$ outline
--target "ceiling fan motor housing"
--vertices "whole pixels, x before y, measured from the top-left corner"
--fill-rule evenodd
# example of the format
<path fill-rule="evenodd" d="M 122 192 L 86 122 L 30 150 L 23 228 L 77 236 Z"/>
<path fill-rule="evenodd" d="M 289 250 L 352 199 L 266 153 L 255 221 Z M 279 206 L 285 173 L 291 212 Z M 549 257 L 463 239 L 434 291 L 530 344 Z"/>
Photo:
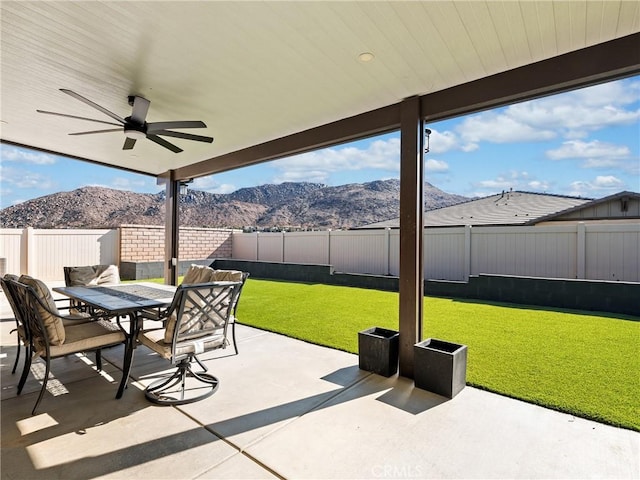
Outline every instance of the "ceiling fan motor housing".
<path fill-rule="evenodd" d="M 142 125 L 134 123 L 131 119 L 131 117 L 125 117 L 126 123 L 124 127 L 124 132 L 127 137 L 138 140 L 146 137 L 146 122 Z"/>

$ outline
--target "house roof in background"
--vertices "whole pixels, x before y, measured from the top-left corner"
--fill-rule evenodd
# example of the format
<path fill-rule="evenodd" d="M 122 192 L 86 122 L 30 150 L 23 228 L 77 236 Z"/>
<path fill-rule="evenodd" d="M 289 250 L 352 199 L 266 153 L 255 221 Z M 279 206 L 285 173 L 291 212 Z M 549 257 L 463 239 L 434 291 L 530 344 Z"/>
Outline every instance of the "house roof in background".
<path fill-rule="evenodd" d="M 518 191 L 511 191 L 498 194 L 428 211 L 424 215 L 424 227 L 460 226 L 465 225 L 479 226 L 484 225 L 529 225 L 571 209 L 578 208 L 590 203 L 592 199 L 568 196 Z M 399 228 L 399 217 L 388 221 L 375 223 L 361 227 L 363 228 Z"/>
<path fill-rule="evenodd" d="M 640 193 L 629 191 L 622 191 L 617 193 L 577 206 L 561 212 L 537 219 L 535 223 L 546 221 L 591 220 L 614 219 L 640 219 Z"/>

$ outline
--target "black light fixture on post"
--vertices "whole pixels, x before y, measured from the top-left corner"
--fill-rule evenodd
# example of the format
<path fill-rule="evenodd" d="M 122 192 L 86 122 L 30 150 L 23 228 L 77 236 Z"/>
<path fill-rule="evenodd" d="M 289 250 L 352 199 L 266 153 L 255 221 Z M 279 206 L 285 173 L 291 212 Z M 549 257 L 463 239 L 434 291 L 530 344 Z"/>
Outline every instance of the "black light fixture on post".
<path fill-rule="evenodd" d="M 183 180 L 179 182 L 179 194 L 182 195 L 186 195 L 188 192 L 188 185 L 193 182 L 193 178 L 188 180 Z"/>
<path fill-rule="evenodd" d="M 432 133 L 430 129 L 426 128 L 425 131 L 425 148 L 424 153 L 428 153 L 429 151 L 429 138 L 431 133 Z"/>

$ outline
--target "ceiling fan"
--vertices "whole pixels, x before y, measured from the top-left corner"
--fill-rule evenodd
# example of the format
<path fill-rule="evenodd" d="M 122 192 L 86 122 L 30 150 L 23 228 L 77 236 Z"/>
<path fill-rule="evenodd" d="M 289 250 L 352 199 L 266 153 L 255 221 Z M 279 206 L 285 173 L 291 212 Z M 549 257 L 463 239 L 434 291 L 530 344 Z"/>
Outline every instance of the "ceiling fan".
<path fill-rule="evenodd" d="M 165 136 L 203 142 L 212 143 L 214 138 L 169 130 L 173 129 L 196 128 L 206 128 L 206 124 L 201 121 L 188 121 L 146 122 L 147 113 L 150 105 L 150 101 L 140 96 L 128 96 L 128 103 L 133 108 L 130 116 L 123 118 L 73 91 L 66 89 L 59 89 L 64 93 L 69 95 L 94 108 L 115 120 L 119 123 L 42 110 L 36 110 L 40 113 L 60 116 L 90 121 L 120 127 L 107 129 L 73 133 L 68 135 L 86 135 L 119 131 L 124 132 L 126 138 L 122 150 L 132 150 L 136 141 L 146 138 L 176 153 L 182 152 L 182 149 L 160 137 Z"/>

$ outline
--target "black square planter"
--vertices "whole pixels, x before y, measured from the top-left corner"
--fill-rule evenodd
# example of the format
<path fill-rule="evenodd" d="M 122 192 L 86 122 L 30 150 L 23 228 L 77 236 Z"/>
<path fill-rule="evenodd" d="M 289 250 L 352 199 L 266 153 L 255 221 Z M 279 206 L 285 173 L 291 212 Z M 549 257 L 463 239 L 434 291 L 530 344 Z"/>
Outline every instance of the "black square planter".
<path fill-rule="evenodd" d="M 452 399 L 466 386 L 467 346 L 430 338 L 414 345 L 414 381 L 417 388 L 427 390 Z"/>
<path fill-rule="evenodd" d="M 394 375 L 397 371 L 398 367 L 399 343 L 399 333 L 396 331 L 385 329 L 378 327 L 374 327 L 358 333 L 359 368 L 368 371 L 387 377 Z"/>

